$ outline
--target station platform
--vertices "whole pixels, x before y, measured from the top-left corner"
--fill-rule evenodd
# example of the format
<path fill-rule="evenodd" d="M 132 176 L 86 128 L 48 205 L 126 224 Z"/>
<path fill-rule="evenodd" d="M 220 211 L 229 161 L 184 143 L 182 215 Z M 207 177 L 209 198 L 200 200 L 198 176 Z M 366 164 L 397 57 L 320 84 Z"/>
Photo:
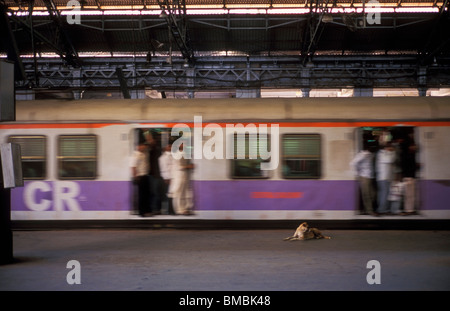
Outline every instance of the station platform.
<path fill-rule="evenodd" d="M 112 226 L 59 228 L 54 227 L 50 230 L 20 230 L 16 222 L 13 232 L 14 250 L 14 263 L 0 266 L 0 291 L 175 291 L 179 297 L 185 297 L 184 292 L 209 291 L 241 291 L 240 295 L 247 295 L 254 291 L 262 291 L 264 296 L 270 296 L 272 292 L 323 291 L 450 291 L 450 231 L 437 228 L 433 230 L 401 229 L 390 230 L 333 229 L 331 224 L 313 222 L 329 239 L 288 242 L 282 240 L 293 234 L 296 226 L 277 228 L 280 224 L 272 223 L 272 228 L 247 223 L 222 224 L 210 222 L 199 231 L 199 223 L 184 224 L 183 228 L 160 225 L 158 231 L 151 220 L 146 228 Z M 68 280 L 78 271 L 80 284 L 69 284 Z M 78 270 L 67 265 L 74 260 L 79 264 Z M 368 265 L 376 261 L 380 267 Z M 378 278 L 379 283 L 369 283 Z"/>

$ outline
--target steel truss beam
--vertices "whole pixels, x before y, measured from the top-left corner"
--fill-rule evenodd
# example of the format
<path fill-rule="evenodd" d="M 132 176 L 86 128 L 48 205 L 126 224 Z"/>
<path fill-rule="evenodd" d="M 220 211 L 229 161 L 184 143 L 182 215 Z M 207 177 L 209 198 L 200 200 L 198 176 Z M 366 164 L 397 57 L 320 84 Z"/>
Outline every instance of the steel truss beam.
<path fill-rule="evenodd" d="M 7 59 L 14 62 L 15 80 L 23 80 L 26 76 L 21 58 L 20 59 L 20 54 L 15 37 L 11 28 L 8 18 L 7 14 L 6 7 L 0 3 L 0 32 L 2 33 L 1 38 L 5 41 L 7 48 Z"/>
<path fill-rule="evenodd" d="M 254 16 L 250 18 L 246 17 L 226 15 L 220 15 L 215 17 L 201 16 L 188 16 L 184 17 L 188 22 L 226 30 L 268 30 L 307 21 L 310 19 L 310 15 L 293 15 L 292 17 L 279 15 L 266 15 L 262 17 Z M 102 32 L 109 31 L 113 32 L 120 31 L 142 31 L 162 26 L 167 24 L 166 20 L 159 17 L 151 16 L 141 16 L 137 19 L 129 16 L 113 16 L 103 15 L 101 16 L 83 16 L 82 21 L 78 26 L 100 31 Z M 385 13 L 381 17 L 382 23 L 379 25 L 370 25 L 370 29 L 394 29 L 419 23 L 435 18 L 434 14 L 423 13 L 421 18 L 414 16 L 406 16 Z M 338 16 L 333 14 L 333 20 L 327 23 L 343 26 L 350 26 L 345 23 L 344 15 Z M 36 25 L 43 25 L 49 23 L 48 16 L 33 16 Z M 27 18 L 16 16 L 12 10 L 6 9 L 10 16 L 11 21 L 19 23 L 19 19 L 25 19 Z M 262 26 L 237 26 L 243 21 L 249 21 L 258 22 Z M 362 26 L 356 26 L 362 19 L 361 15 L 353 17 L 348 17 L 354 19 L 355 28 L 362 29 Z M 131 26 L 114 27 L 119 22 L 127 22 Z M 313 12 L 312 15 L 317 16 L 322 14 Z M 317 19 L 314 19 L 315 24 L 317 28 Z"/>
<path fill-rule="evenodd" d="M 186 23 L 186 7 L 185 0 L 158 0 L 158 3 L 162 11 L 161 15 L 165 18 L 169 28 L 170 36 L 176 43 L 185 60 L 190 64 L 194 64 L 194 53 L 190 45 L 190 40 Z"/>
<path fill-rule="evenodd" d="M 55 4 L 52 0 L 43 0 L 51 19 L 52 19 L 56 26 L 57 31 L 56 36 L 59 42 L 56 43 L 62 47 L 61 49 L 65 51 L 65 60 L 71 65 L 75 67 L 80 66 L 80 61 L 76 50 L 72 43 L 72 41 L 65 28 L 65 24 L 62 20 L 60 13 Z"/>
<path fill-rule="evenodd" d="M 38 60 L 39 85 L 43 88 L 56 89 L 70 89 L 75 91 L 111 89 L 122 90 L 151 89 L 161 91 L 210 91 L 224 89 L 295 88 L 347 88 L 351 87 L 366 88 L 425 88 L 450 87 L 450 59 L 439 59 L 439 62 L 429 66 L 417 66 L 417 56 L 318 56 L 314 57 L 314 63 L 309 63 L 305 66 L 301 65 L 301 60 L 297 57 L 212 57 L 199 59 L 193 68 L 186 66 L 183 58 L 175 58 L 170 66 L 162 57 L 156 57 L 150 65 L 143 58 L 95 58 L 83 59 L 83 65 L 79 68 L 73 68 L 64 64 L 60 59 Z M 32 60 L 24 60 L 24 66 L 30 81 L 34 80 L 34 64 Z M 20 81 L 16 84 L 17 89 L 26 89 L 31 85 Z M 120 78 L 116 72 L 121 72 Z"/>
<path fill-rule="evenodd" d="M 301 54 L 303 58 L 303 64 L 304 64 L 313 57 L 316 48 L 324 27 L 321 25 L 324 15 L 328 13 L 328 3 L 332 1 L 328 0 L 311 0 L 309 5 L 310 13 L 308 19 L 307 26 L 304 31 L 303 36 L 303 45 L 302 49 Z"/>
<path fill-rule="evenodd" d="M 67 33 L 61 19 L 59 12 L 55 7 L 52 1 L 46 0 L 47 7 L 52 20 L 54 20 L 49 22 L 48 19 L 34 21 L 34 18 L 24 18 L 12 14 L 7 18 L 19 27 L 21 27 L 30 33 L 32 40 L 32 49 L 35 50 L 35 40 L 38 40 L 42 42 L 63 59 L 70 65 L 76 67 L 80 67 L 80 60 L 77 52 L 72 43 L 70 38 Z M 39 25 L 41 26 L 48 23 L 52 23 L 56 25 L 56 29 L 51 38 L 49 38 L 36 29 Z M 29 12 L 32 12 L 33 8 L 30 4 Z M 12 12 L 7 9 L 8 14 Z"/>

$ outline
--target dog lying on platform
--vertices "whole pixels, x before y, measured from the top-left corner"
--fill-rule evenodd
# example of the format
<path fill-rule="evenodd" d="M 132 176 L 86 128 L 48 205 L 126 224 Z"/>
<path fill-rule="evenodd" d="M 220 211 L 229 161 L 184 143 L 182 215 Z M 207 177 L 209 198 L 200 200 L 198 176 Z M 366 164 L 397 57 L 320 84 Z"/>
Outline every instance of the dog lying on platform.
<path fill-rule="evenodd" d="M 304 222 L 300 224 L 300 225 L 296 230 L 293 236 L 288 237 L 283 240 L 286 241 L 304 240 L 313 239 L 320 239 L 324 238 L 327 239 L 331 239 L 331 237 L 325 236 L 316 228 L 310 228 L 308 224 Z"/>

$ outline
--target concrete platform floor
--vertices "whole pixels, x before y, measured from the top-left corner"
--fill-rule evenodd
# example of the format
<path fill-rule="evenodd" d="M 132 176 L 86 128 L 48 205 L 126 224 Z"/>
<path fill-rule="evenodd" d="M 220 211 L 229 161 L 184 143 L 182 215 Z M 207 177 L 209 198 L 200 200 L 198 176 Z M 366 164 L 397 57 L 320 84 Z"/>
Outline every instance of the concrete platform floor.
<path fill-rule="evenodd" d="M 243 291 L 362 290 L 421 290 L 450 291 L 450 231 L 348 230 L 325 230 L 324 234 L 332 236 L 332 240 L 317 240 L 286 242 L 282 239 L 291 235 L 294 230 L 178 230 L 174 229 L 146 230 L 89 229 L 85 230 L 13 231 L 15 263 L 0 266 L 0 291 L 39 291 L 115 290 L 126 291 Z M 366 279 L 367 275 L 375 270 L 366 268 L 369 260 L 377 260 L 380 264 L 380 284 L 369 285 Z M 70 260 L 77 260 L 80 264 L 80 284 L 68 285 L 66 276 L 75 270 L 65 267 Z"/>

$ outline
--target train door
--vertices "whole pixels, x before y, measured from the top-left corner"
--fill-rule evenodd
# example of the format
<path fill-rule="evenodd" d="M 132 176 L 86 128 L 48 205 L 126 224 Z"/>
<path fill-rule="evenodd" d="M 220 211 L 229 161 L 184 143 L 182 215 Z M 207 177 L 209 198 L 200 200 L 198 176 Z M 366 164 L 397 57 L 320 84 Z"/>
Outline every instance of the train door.
<path fill-rule="evenodd" d="M 138 144 L 143 143 L 148 144 L 149 175 L 150 197 L 150 205 L 148 208 L 149 213 L 158 214 L 166 214 L 168 207 L 165 195 L 165 188 L 164 181 L 161 175 L 159 163 L 159 157 L 161 156 L 169 142 L 171 132 L 171 128 L 137 128 L 134 131 L 133 149 L 136 150 Z M 134 185 L 132 201 L 133 210 L 133 214 L 139 214 L 138 207 L 138 202 L 136 185 Z"/>
<path fill-rule="evenodd" d="M 380 211 L 387 214 L 398 213 L 405 215 L 417 213 L 418 209 L 418 193 L 417 188 L 418 184 L 417 180 L 419 167 L 418 156 L 417 132 L 415 127 L 403 126 L 397 126 L 395 127 L 363 127 L 358 129 L 358 151 L 365 149 L 372 153 L 373 157 L 371 165 L 373 172 L 373 179 L 371 180 L 372 198 L 372 208 L 375 215 L 379 214 L 381 204 L 380 200 L 384 197 L 381 192 L 386 189 L 380 189 L 381 184 L 376 181 L 381 178 L 381 173 L 377 167 L 377 161 L 381 150 L 388 146 L 391 151 L 394 152 L 394 159 L 390 166 L 391 171 L 389 175 L 390 179 L 389 187 L 398 182 L 401 182 L 400 192 L 390 196 L 389 195 L 392 190 L 388 188 L 388 198 L 387 209 Z M 359 183 L 358 200 L 358 213 L 365 214 L 364 202 L 360 184 Z M 394 199 L 399 199 L 399 209 L 392 210 Z"/>

